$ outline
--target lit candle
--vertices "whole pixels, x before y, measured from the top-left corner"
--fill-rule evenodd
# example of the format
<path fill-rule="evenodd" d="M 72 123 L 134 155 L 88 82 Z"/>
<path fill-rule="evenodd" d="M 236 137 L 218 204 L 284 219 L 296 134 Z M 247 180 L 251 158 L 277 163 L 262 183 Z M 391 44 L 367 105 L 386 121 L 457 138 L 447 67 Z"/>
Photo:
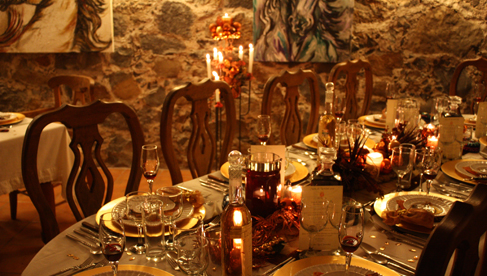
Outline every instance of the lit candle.
<path fill-rule="evenodd" d="M 227 23 L 231 24 L 231 18 L 226 12 L 225 14 L 222 18 L 223 23 Z"/>
<path fill-rule="evenodd" d="M 292 188 L 291 192 L 292 200 L 299 206 L 301 202 L 302 192 L 302 187 L 299 185 L 297 185 L 293 187 Z"/>
<path fill-rule="evenodd" d="M 253 45 L 251 44 L 249 44 L 249 67 L 248 72 L 251 73 L 252 73 L 253 67 L 253 60 L 254 52 Z"/>
<path fill-rule="evenodd" d="M 220 64 L 224 63 L 223 62 L 223 56 L 221 52 L 218 52 L 218 59 Z"/>
<path fill-rule="evenodd" d="M 209 79 L 211 79 L 212 74 L 211 71 L 211 61 L 210 56 L 208 53 L 206 56 L 207 70 L 207 74 Z"/>
<path fill-rule="evenodd" d="M 265 193 L 263 189 L 261 187 L 259 190 L 255 190 L 254 193 L 254 198 L 256 198 L 260 200 L 263 200 L 265 197 Z"/>
<path fill-rule="evenodd" d="M 242 255 L 243 253 L 242 247 L 243 249 L 243 242 L 241 238 L 234 238 L 233 241 L 233 248 L 230 253 L 232 255 L 233 259 L 240 268 L 241 264 L 243 257 Z M 243 222 L 241 210 L 235 210 L 233 214 L 233 217 L 234 227 L 242 227 Z"/>
<path fill-rule="evenodd" d="M 427 138 L 427 142 L 426 146 L 433 148 L 439 147 L 438 146 L 438 138 L 435 136 L 430 136 Z"/>
<path fill-rule="evenodd" d="M 213 60 L 217 60 L 218 58 L 218 53 L 217 48 L 214 48 L 213 51 Z"/>
<path fill-rule="evenodd" d="M 220 102 L 220 93 L 219 89 L 216 89 L 215 92 L 215 102 L 218 102 L 216 103 Z M 219 81 L 219 77 L 216 71 L 213 71 L 213 75 L 214 75 L 216 81 Z"/>
<path fill-rule="evenodd" d="M 243 47 L 241 44 L 239 47 L 239 52 L 238 56 L 240 60 L 243 60 Z"/>
<path fill-rule="evenodd" d="M 374 152 L 367 154 L 366 163 L 373 166 L 377 172 L 377 176 L 379 175 L 381 164 L 383 160 L 383 156 L 381 153 L 377 152 Z"/>

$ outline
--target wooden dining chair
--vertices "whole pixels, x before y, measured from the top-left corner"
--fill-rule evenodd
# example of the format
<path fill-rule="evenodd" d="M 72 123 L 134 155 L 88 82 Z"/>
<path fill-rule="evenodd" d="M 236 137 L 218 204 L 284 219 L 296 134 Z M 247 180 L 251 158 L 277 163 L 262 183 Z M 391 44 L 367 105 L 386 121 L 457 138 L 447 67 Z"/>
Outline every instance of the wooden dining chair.
<path fill-rule="evenodd" d="M 306 129 L 305 135 L 316 133 L 319 119 L 319 108 L 320 104 L 319 85 L 316 75 L 313 71 L 300 69 L 294 72 L 287 71 L 283 71 L 280 75 L 269 78 L 264 87 L 264 94 L 262 100 L 262 105 L 261 114 L 272 116 L 273 104 L 273 95 L 281 92 L 278 85 L 286 89 L 284 99 L 285 107 L 284 116 L 281 122 L 279 131 L 280 143 L 287 146 L 301 141 L 303 137 L 303 118 L 298 107 L 300 98 L 305 96 L 300 92 L 300 88 L 307 80 L 309 88 L 309 100 L 310 106 L 309 117 Z M 275 143 L 271 136 L 270 144 Z"/>
<path fill-rule="evenodd" d="M 476 67 L 476 69 L 482 73 L 480 77 L 474 80 L 475 84 L 483 86 L 485 88 L 487 88 L 487 57 L 479 57 L 475 59 L 469 59 L 462 62 L 456 67 L 450 83 L 449 96 L 453 96 L 458 94 L 457 88 L 461 74 L 467 67 L 471 66 Z M 487 96 L 487 91 L 483 91 L 483 95 L 481 95 L 481 101 L 485 101 Z M 473 113 L 474 103 L 470 104 L 470 112 Z"/>
<path fill-rule="evenodd" d="M 367 115 L 370 107 L 373 89 L 373 78 L 370 63 L 359 59 L 355 60 L 347 61 L 336 64 L 332 69 L 329 76 L 328 81 L 335 83 L 335 89 L 337 89 L 337 82 L 343 74 L 346 78 L 345 86 L 346 94 L 346 109 L 342 120 L 357 119 L 361 116 Z M 363 93 L 363 99 L 360 104 L 359 108 L 359 96 L 359 83 L 362 75 L 365 82 L 365 89 Z"/>
<path fill-rule="evenodd" d="M 198 83 L 189 83 L 183 86 L 173 89 L 166 97 L 163 105 L 160 126 L 160 132 L 161 148 L 174 185 L 183 181 L 181 170 L 181 161 L 176 153 L 174 143 L 181 143 L 178 137 L 177 133 L 173 133 L 174 122 L 183 122 L 190 118 L 191 126 L 191 134 L 185 152 L 189 169 L 194 178 L 210 173 L 215 163 L 218 162 L 218 168 L 227 161 L 227 156 L 232 148 L 234 133 L 237 126 L 235 106 L 232 94 L 231 89 L 227 83 L 222 81 L 214 81 L 206 79 Z M 221 143 L 220 154 L 216 162 L 217 138 L 210 126 L 210 119 L 214 117 L 208 101 L 215 93 L 217 89 L 220 91 L 220 98 L 223 105 L 221 110 L 225 114 L 224 131 L 220 131 L 223 136 Z M 184 98 L 191 106 L 191 113 L 186 117 L 182 117 L 175 116 L 178 109 L 176 104 L 179 100 Z"/>
<path fill-rule="evenodd" d="M 416 272 L 416 276 L 434 276 L 445 275 L 450 261 L 453 255 L 453 263 L 451 267 L 451 275 L 487 275 L 487 243 L 480 237 L 487 232 L 487 191 L 487 185 L 478 184 L 473 190 L 469 198 L 464 202 L 458 201 L 453 204 L 449 212 L 437 226 L 430 235 L 419 259 Z M 479 252 L 479 247 L 484 250 Z"/>
<path fill-rule="evenodd" d="M 119 123 L 123 126 L 124 120 L 130 133 L 132 152 L 130 175 L 125 189 L 125 193 L 138 190 L 142 172 L 140 167 L 141 149 L 145 141 L 140 123 L 134 110 L 125 104 L 120 102 L 106 103 L 99 100 L 87 106 L 64 105 L 56 110 L 40 115 L 31 122 L 25 134 L 22 156 L 22 175 L 26 189 L 40 217 L 43 239 L 46 243 L 59 233 L 59 227 L 56 220 L 55 214 L 49 205 L 41 190 L 37 170 L 37 157 L 40 136 L 44 127 L 53 122 L 60 122 L 73 131 L 73 135 L 70 145 L 75 157 L 73 166 L 66 185 L 66 199 L 75 217 L 78 221 L 86 217 L 97 213 L 100 208 L 111 200 L 114 184 L 114 180 L 101 155 L 101 150 L 104 140 L 98 128 L 110 114 L 120 114 L 122 118 Z"/>

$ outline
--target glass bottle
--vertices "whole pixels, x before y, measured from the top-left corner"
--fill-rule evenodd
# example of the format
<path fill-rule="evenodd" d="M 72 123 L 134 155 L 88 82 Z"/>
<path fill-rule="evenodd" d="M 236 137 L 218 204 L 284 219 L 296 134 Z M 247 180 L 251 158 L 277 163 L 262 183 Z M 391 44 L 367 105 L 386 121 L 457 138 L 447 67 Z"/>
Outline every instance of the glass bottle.
<path fill-rule="evenodd" d="M 311 183 L 310 185 L 315 186 L 342 186 L 341 177 L 339 173 L 333 170 L 337 156 L 336 148 L 324 148 L 321 153 L 320 158 L 320 163 L 317 167 L 313 173 Z"/>
<path fill-rule="evenodd" d="M 449 110 L 444 113 L 444 117 L 462 117 L 459 106 L 460 106 L 462 102 L 462 98 L 458 96 L 450 96 L 450 103 Z"/>
<path fill-rule="evenodd" d="M 242 168 L 241 164 L 242 160 L 242 154 L 238 151 L 233 151 L 228 154 L 229 168 L 229 190 L 230 202 L 226 207 L 222 214 L 221 221 L 221 235 L 222 257 L 222 275 L 252 275 L 252 224 L 250 211 L 246 206 L 242 194 Z"/>
<path fill-rule="evenodd" d="M 334 147 L 336 122 L 337 121 L 333 111 L 334 86 L 333 82 L 329 82 L 324 86 L 326 87 L 325 100 L 324 111 L 320 118 L 318 132 L 318 150 L 322 147 L 330 148 L 328 147 Z"/>

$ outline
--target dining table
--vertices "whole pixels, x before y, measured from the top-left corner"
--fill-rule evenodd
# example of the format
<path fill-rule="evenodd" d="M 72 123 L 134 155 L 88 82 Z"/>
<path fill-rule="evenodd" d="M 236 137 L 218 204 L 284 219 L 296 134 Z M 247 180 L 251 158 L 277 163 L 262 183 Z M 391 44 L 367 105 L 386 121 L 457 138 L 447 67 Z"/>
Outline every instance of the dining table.
<path fill-rule="evenodd" d="M 39 143 L 39 149 L 37 158 L 38 162 L 38 170 L 39 180 L 43 185 L 48 186 L 43 191 L 52 192 L 52 182 L 57 181 L 61 182 L 63 186 L 63 196 L 65 193 L 65 188 L 74 159 L 74 155 L 69 147 L 71 139 L 65 126 L 59 123 L 53 123 L 46 126 L 41 135 Z M 19 114 L 22 118 L 11 124 L 2 125 L 0 130 L 0 169 L 2 172 L 0 175 L 0 195 L 25 188 L 22 177 L 22 171 L 21 167 L 22 157 L 22 150 L 26 131 L 32 119 Z M 54 200 L 52 193 L 52 200 Z"/>
<path fill-rule="evenodd" d="M 380 214 L 387 207 L 387 199 L 399 196 L 424 193 L 413 191 L 400 193 L 396 192 L 395 179 L 381 184 L 386 196 L 381 198 L 366 191 L 360 191 L 354 194 L 356 200 L 363 203 L 366 211 L 365 220 L 365 233 L 362 242 L 373 246 L 381 255 L 389 257 L 388 263 L 380 266 L 387 270 L 380 275 L 413 275 L 423 248 L 430 233 L 397 227 L 392 227 L 383 223 Z M 103 255 L 92 255 L 86 246 L 80 244 L 68 238 L 66 234 L 71 234 L 75 230 L 81 228 L 84 221 L 96 225 L 96 215 L 92 215 L 73 225 L 61 233 L 43 247 L 31 261 L 21 275 L 39 275 L 39 271 L 44 275 L 51 275 L 65 268 L 78 265 L 88 258 L 92 257 L 95 263 L 104 259 Z M 190 191 L 200 191 L 205 201 L 202 213 L 205 221 L 209 221 L 223 211 L 222 202 L 226 193 L 202 185 L 200 180 L 208 180 L 208 175 L 199 178 L 184 182 L 178 185 L 183 189 Z M 157 262 L 151 262 L 146 260 L 144 255 L 124 254 L 120 261 L 121 267 L 148 267 L 156 269 L 169 275 L 185 275 L 182 271 L 173 269 L 167 261 Z M 299 142 L 295 145 L 289 147 L 289 158 L 305 167 L 309 174 L 316 167 L 316 157 L 312 147 L 303 142 Z M 462 198 L 455 197 L 455 194 L 445 194 L 443 191 L 432 189 L 430 195 L 453 202 L 457 200 L 465 200 L 475 184 L 466 183 L 450 176 L 444 172 L 440 172 L 432 184 L 445 183 L 456 183 L 465 187 Z M 342 262 L 343 256 L 326 255 L 324 256 L 301 260 L 290 263 L 277 270 L 275 275 L 292 275 L 304 266 L 309 266 L 325 262 Z M 352 263 L 369 264 L 373 266 L 378 265 L 374 259 L 360 247 L 354 254 Z M 270 275 L 263 273 L 277 265 L 272 262 L 268 262 L 263 266 L 253 270 L 253 275 Z M 296 241 L 295 241 L 288 243 L 282 251 L 286 254 L 297 250 Z M 211 172 L 211 175 L 221 179 L 225 179 L 225 170 Z M 297 181 L 301 185 L 308 185 L 311 179 L 308 175 Z M 380 139 L 380 130 L 372 129 L 371 139 Z M 127 242 L 127 248 L 136 243 L 136 238 L 128 237 Z M 469 154 L 463 157 L 469 159 L 474 158 L 483 159 L 479 154 Z"/>

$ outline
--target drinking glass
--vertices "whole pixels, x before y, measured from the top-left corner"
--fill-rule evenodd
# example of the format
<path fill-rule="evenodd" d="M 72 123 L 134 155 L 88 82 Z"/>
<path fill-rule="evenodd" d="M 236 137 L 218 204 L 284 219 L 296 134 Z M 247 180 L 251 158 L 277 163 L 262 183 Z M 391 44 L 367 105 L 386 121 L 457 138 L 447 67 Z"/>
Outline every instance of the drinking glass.
<path fill-rule="evenodd" d="M 405 188 L 409 188 L 408 187 L 407 183 L 403 183 L 403 177 L 411 171 L 413 167 L 415 155 L 415 148 L 410 147 L 406 147 L 401 145 L 392 149 L 391 160 L 391 166 L 398 176 L 397 189 L 398 192 Z"/>
<path fill-rule="evenodd" d="M 336 119 L 338 125 L 341 122 L 344 115 L 346 111 L 346 93 L 336 93 L 339 91 L 335 90 L 335 96 L 333 108 L 334 108 L 335 114 L 334 112 Z"/>
<path fill-rule="evenodd" d="M 135 191 L 127 194 L 125 198 L 126 202 L 126 217 L 134 223 L 137 229 L 137 243 L 127 250 L 139 255 L 144 254 L 146 250 L 144 239 L 143 224 L 143 207 L 142 205 L 149 196 L 147 192 L 139 191 Z"/>
<path fill-rule="evenodd" d="M 393 99 L 397 97 L 395 84 L 392 82 L 387 82 L 385 91 L 386 97 L 386 99 Z"/>
<path fill-rule="evenodd" d="M 348 202 L 342 209 L 342 213 L 341 215 L 338 234 L 339 242 L 342 248 L 346 252 L 346 256 L 345 271 L 347 272 L 350 266 L 351 261 L 353 253 L 357 250 L 361 243 L 364 235 L 364 212 L 361 204 L 357 202 Z"/>
<path fill-rule="evenodd" d="M 183 207 L 183 194 L 181 189 L 173 186 L 174 187 L 164 187 L 160 188 L 156 191 L 156 195 L 160 197 L 165 204 L 164 209 L 164 213 L 165 223 L 171 227 L 176 220 L 182 215 Z M 171 249 L 172 245 L 172 237 L 167 240 L 167 244 Z"/>
<path fill-rule="evenodd" d="M 435 101 L 435 108 L 436 112 L 435 117 L 435 121 L 438 121 L 442 114 L 448 110 L 449 106 L 449 102 L 450 102 L 449 98 L 445 96 L 440 96 L 442 97 L 438 97 Z"/>
<path fill-rule="evenodd" d="M 268 115 L 258 115 L 257 120 L 257 130 L 258 138 L 261 144 L 262 145 L 266 145 L 270 137 L 271 133 L 271 123 L 270 116 Z"/>
<path fill-rule="evenodd" d="M 125 234 L 124 227 L 123 223 L 119 214 L 114 212 L 115 213 L 105 213 L 101 215 L 99 225 L 99 238 L 101 243 L 103 255 L 109 262 L 112 268 L 113 275 L 117 275 L 118 271 L 118 265 L 119 261 L 123 254 L 125 246 Z"/>
<path fill-rule="evenodd" d="M 145 238 L 146 252 L 146 259 L 153 262 L 159 262 L 163 260 L 165 256 L 165 233 L 164 214 L 163 210 L 165 205 L 163 201 L 158 198 L 154 196 L 150 196 L 142 203 L 143 215 L 143 222 Z"/>
<path fill-rule="evenodd" d="M 301 201 L 301 206 L 300 223 L 301 227 L 309 233 L 309 249 L 305 252 L 304 257 L 309 257 L 317 254 L 313 249 L 313 239 L 317 233 L 323 230 L 326 226 L 329 218 L 328 213 L 328 209 L 329 201 L 322 197 L 318 197 L 320 198 L 315 198 Z"/>
<path fill-rule="evenodd" d="M 330 201 L 328 211 L 329 209 L 329 221 L 332 226 L 333 227 L 338 230 L 339 230 L 340 222 L 341 218 L 342 210 L 345 206 L 356 203 L 356 202 L 353 198 L 347 197 L 343 197 L 341 205 L 335 204 L 334 202 Z M 341 255 L 342 250 L 341 249 L 341 244 L 336 250 L 332 252 L 335 255 Z"/>
<path fill-rule="evenodd" d="M 149 186 L 149 190 L 152 195 L 152 187 L 154 179 L 158 172 L 159 164 L 159 160 L 158 153 L 156 145 L 142 145 L 141 167 L 143 171 L 143 174 L 147 181 Z"/>
<path fill-rule="evenodd" d="M 424 177 L 427 181 L 426 182 L 426 193 L 429 194 L 431 186 L 432 181 L 435 179 L 440 168 L 443 154 L 443 150 L 441 148 L 437 147 L 438 148 L 433 148 L 428 150 L 424 157 L 423 161 L 424 171 Z"/>
<path fill-rule="evenodd" d="M 415 154 L 414 164 L 414 168 L 420 171 L 419 188 L 419 192 L 423 192 L 422 179 L 423 181 L 424 165 L 425 155 L 428 153 L 429 149 L 430 148 L 423 148 L 419 149 L 416 149 Z"/>
<path fill-rule="evenodd" d="M 175 227 L 173 235 L 174 248 L 177 255 L 177 262 L 181 270 L 187 274 L 192 275 L 198 275 L 203 273 L 207 268 L 209 264 L 209 243 L 204 234 L 203 225 L 203 220 L 198 219 L 197 227 L 189 229 Z"/>

